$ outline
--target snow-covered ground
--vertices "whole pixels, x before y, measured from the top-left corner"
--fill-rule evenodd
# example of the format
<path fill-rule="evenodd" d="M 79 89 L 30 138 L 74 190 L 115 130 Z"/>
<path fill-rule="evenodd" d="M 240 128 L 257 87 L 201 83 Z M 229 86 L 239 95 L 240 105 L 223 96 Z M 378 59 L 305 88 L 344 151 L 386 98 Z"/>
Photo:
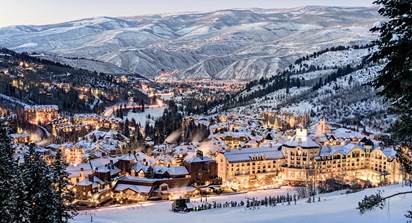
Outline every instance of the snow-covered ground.
<path fill-rule="evenodd" d="M 406 222 L 404 215 L 408 209 L 411 210 L 412 198 L 411 194 L 392 198 L 381 211 L 380 209 L 360 215 L 356 208 L 358 202 L 366 195 L 374 194 L 378 190 L 384 190 L 383 195 L 387 195 L 398 192 L 411 190 L 411 187 L 403 187 L 399 184 L 386 187 L 367 189 L 357 193 L 349 194 L 345 194 L 341 191 L 328 194 L 321 195 L 321 202 L 307 203 L 303 200 L 298 201 L 297 205 L 291 204 L 290 206 L 278 204 L 276 207 L 260 207 L 260 209 L 250 210 L 246 210 L 245 207 L 221 208 L 183 214 L 170 212 L 172 201 L 151 202 L 141 205 L 137 205 L 125 207 L 115 207 L 101 208 L 94 211 L 80 212 L 73 222 L 76 223 L 91 222 L 90 214 L 93 214 L 93 222 L 107 223 L 140 222 L 177 222 L 181 223 L 190 222 L 211 222 L 215 223 L 224 222 L 228 222 L 245 223 L 249 222 L 270 223 L 276 222 L 299 223 L 328 223 L 332 222 L 337 223 L 357 222 L 368 223 L 393 223 Z M 244 194 L 230 195 L 208 198 L 208 202 L 215 201 L 220 202 L 246 200 L 245 197 L 255 197 L 262 198 L 266 196 L 274 196 L 287 193 L 293 193 L 293 189 L 289 188 L 277 189 L 251 192 Z M 194 199 L 193 203 L 198 205 L 199 199 Z"/>
<path fill-rule="evenodd" d="M 135 119 L 136 123 L 139 123 L 143 128 L 148 120 L 151 125 L 154 125 L 154 120 L 163 115 L 164 111 L 166 107 L 162 107 L 158 108 L 145 108 L 145 111 L 143 112 L 137 112 L 135 113 L 131 110 L 130 110 L 125 118 L 129 119 L 130 122 L 133 119 Z M 150 119 L 148 119 L 148 115 L 150 114 Z"/>

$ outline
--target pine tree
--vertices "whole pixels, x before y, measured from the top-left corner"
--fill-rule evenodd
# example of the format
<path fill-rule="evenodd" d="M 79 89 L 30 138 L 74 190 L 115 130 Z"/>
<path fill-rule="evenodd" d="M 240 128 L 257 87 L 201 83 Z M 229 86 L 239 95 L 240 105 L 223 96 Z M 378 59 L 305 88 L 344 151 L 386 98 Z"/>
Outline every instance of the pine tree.
<path fill-rule="evenodd" d="M 28 154 L 25 154 L 24 161 L 22 168 L 22 174 L 24 185 L 26 187 L 22 188 L 27 192 L 25 199 L 29 206 L 29 218 L 31 223 L 42 223 L 55 222 L 56 218 L 56 209 L 53 204 L 53 199 L 55 195 L 52 186 L 52 175 L 50 167 L 46 164 L 39 154 L 36 154 L 35 150 L 34 145 L 31 145 Z"/>
<path fill-rule="evenodd" d="M 54 190 L 55 191 L 53 203 L 56 209 L 56 223 L 66 223 L 71 219 L 77 214 L 77 210 L 76 206 L 74 206 L 73 202 L 75 198 L 73 193 L 68 189 L 70 183 L 68 178 L 69 174 L 65 170 L 67 165 L 62 159 L 62 155 L 60 150 L 58 150 L 55 159 L 53 167 L 53 178 L 52 178 Z"/>
<path fill-rule="evenodd" d="M 126 137 L 130 137 L 129 123 L 129 119 L 128 121 L 127 117 L 124 123 L 124 134 Z"/>
<path fill-rule="evenodd" d="M 145 110 L 145 104 L 143 98 L 141 101 L 141 112 L 144 112 Z"/>
<path fill-rule="evenodd" d="M 379 50 L 371 55 L 370 60 L 374 62 L 380 62 L 382 61 L 386 63 L 384 67 L 380 72 L 378 77 L 373 81 L 373 86 L 382 90 L 379 93 L 391 101 L 393 112 L 401 115 L 401 119 L 390 129 L 397 141 L 404 143 L 410 146 L 412 143 L 412 110 L 409 108 L 412 107 L 412 14 L 412 2 L 409 0 L 377 0 L 373 3 L 380 5 L 379 14 L 387 18 L 385 21 L 377 22 L 375 26 L 370 31 L 380 33 L 379 39 L 374 42 L 379 46 Z"/>
<path fill-rule="evenodd" d="M 409 157 L 406 157 L 412 146 L 412 109 L 412 71 L 412 0 L 377 0 L 373 3 L 380 5 L 379 14 L 387 18 L 385 21 L 379 22 L 370 30 L 373 32 L 379 32 L 379 39 L 374 42 L 380 49 L 371 55 L 370 60 L 373 62 L 382 62 L 386 63 L 383 69 L 379 72 L 379 76 L 373 81 L 372 85 L 380 90 L 379 94 L 385 96 L 391 103 L 393 112 L 400 115 L 398 121 L 390 129 L 394 141 L 403 144 L 403 148 L 399 151 L 398 157 L 406 172 L 412 174 L 412 162 Z M 357 209 L 362 213 L 377 208 L 383 208 L 384 202 L 392 197 L 408 193 L 412 193 L 412 191 L 405 191 L 407 192 L 397 193 L 384 197 L 380 192 L 366 197 L 359 203 Z M 404 216 L 412 219 L 410 212 Z"/>
<path fill-rule="evenodd" d="M 24 203 L 20 202 L 24 193 L 19 186 L 21 183 L 19 176 L 20 176 L 19 169 L 16 161 L 13 156 L 14 152 L 10 144 L 10 139 L 8 135 L 9 126 L 5 123 L 9 120 L 3 118 L 0 122 L 0 181 L 0 210 L 1 212 L 0 223 L 21 222 L 28 222 L 28 213 L 26 207 L 27 207 Z"/>

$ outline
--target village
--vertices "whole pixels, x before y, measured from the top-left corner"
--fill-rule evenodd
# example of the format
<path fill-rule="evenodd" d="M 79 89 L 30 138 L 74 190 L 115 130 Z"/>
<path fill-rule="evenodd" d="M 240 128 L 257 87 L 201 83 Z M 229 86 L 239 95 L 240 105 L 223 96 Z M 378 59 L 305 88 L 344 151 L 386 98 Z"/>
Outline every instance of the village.
<path fill-rule="evenodd" d="M 70 182 L 70 189 L 75 195 L 75 203 L 86 208 L 116 204 L 130 204 L 153 200 L 176 200 L 230 193 L 240 193 L 254 190 L 275 189 L 284 186 L 293 186 L 305 188 L 309 196 L 321 192 L 352 188 L 356 189 L 402 182 L 410 177 L 403 171 L 396 157 L 398 148 L 384 146 L 377 136 L 366 132 L 330 125 L 323 118 L 313 122 L 309 116 L 277 112 L 267 112 L 260 114 L 240 114 L 228 113 L 213 115 L 197 115 L 185 117 L 182 122 L 183 131 L 172 134 L 161 144 L 156 144 L 147 135 L 142 146 L 131 143 L 134 134 L 145 136 L 144 128 L 130 122 L 126 126 L 123 120 L 112 111 L 109 115 L 92 113 L 69 116 L 61 114 L 57 105 L 23 106 L 22 115 L 25 122 L 40 126 L 37 132 L 28 133 L 20 125 L 15 133 L 11 134 L 13 145 L 16 149 L 16 156 L 22 156 L 33 143 L 37 143 L 36 150 L 48 163 L 52 163 L 58 149 L 62 152 Z M 192 134 L 188 141 L 175 140 L 187 134 Z M 124 106 L 115 109 L 133 110 Z"/>

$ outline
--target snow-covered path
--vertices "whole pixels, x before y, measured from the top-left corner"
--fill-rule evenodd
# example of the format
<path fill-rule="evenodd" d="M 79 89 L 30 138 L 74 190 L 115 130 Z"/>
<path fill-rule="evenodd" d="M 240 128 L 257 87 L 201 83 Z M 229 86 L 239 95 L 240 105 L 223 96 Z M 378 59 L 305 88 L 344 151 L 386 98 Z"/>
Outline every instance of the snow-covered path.
<path fill-rule="evenodd" d="M 406 222 L 404 215 L 408 209 L 412 209 L 412 194 L 392 198 L 383 210 L 378 210 L 361 215 L 356 211 L 357 204 L 365 195 L 369 195 L 379 190 L 384 190 L 384 195 L 402 191 L 411 190 L 412 188 L 398 185 L 388 186 L 389 187 L 368 189 L 354 194 L 340 194 L 343 192 L 337 192 L 321 195 L 321 202 L 307 203 L 303 200 L 298 201 L 297 205 L 279 205 L 275 207 L 264 207 L 254 210 L 245 210 L 245 207 L 225 208 L 214 209 L 184 214 L 174 213 L 168 210 L 171 208 L 171 201 L 154 202 L 136 206 L 107 208 L 101 208 L 96 211 L 88 211 L 86 216 L 84 211 L 72 221 L 76 223 L 91 222 L 90 213 L 97 214 L 93 218 L 93 222 L 106 223 L 121 223 L 126 222 L 130 223 L 159 222 L 177 222 L 182 223 L 189 222 L 193 223 L 198 222 L 208 222 L 212 223 L 229 222 L 244 223 L 248 222 L 271 223 L 275 222 L 300 223 L 328 223 L 332 222 L 337 223 L 357 222 L 368 223 L 399 223 Z M 284 194 L 291 189 L 286 189 L 259 191 L 251 192 L 244 194 L 232 195 L 208 198 L 208 201 L 215 201 L 220 202 L 240 200 L 245 200 L 245 196 L 250 197 L 256 197 L 260 198 L 271 195 Z M 195 206 L 198 199 L 194 199 Z"/>

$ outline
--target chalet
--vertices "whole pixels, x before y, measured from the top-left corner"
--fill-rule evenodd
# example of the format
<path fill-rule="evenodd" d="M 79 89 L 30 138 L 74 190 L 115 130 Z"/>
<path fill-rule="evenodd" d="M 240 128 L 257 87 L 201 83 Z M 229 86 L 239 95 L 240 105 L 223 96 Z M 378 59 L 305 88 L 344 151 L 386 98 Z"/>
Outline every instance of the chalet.
<path fill-rule="evenodd" d="M 203 155 L 202 151 L 198 150 L 195 157 L 184 160 L 183 164 L 188 170 L 190 174 L 191 184 L 198 186 L 214 184 L 220 185 L 222 183 L 220 178 L 218 176 L 218 166 L 215 160 Z"/>

